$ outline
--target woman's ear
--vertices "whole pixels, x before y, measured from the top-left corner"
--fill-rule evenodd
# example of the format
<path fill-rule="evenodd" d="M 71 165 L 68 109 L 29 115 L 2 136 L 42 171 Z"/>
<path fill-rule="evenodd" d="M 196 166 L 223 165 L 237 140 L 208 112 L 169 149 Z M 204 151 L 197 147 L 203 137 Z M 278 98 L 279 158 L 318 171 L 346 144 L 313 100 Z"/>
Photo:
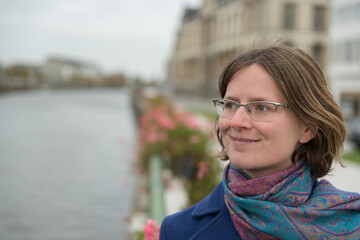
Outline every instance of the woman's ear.
<path fill-rule="evenodd" d="M 300 137 L 299 139 L 299 143 L 302 143 L 303 144 L 308 142 L 315 137 L 315 135 L 313 131 L 312 131 L 308 128 L 306 128 L 303 133 Z"/>

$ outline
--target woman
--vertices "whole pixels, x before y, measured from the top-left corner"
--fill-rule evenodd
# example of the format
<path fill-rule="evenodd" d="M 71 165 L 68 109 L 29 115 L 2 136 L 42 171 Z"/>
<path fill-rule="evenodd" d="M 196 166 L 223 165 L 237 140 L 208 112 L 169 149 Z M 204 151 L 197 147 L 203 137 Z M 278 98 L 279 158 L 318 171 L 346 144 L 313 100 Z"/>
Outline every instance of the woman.
<path fill-rule="evenodd" d="M 224 170 L 222 183 L 218 185 L 210 195 L 197 204 L 179 213 L 166 217 L 162 223 L 160 236 L 160 240 L 198 239 L 360 239 L 360 194 L 338 190 L 325 180 L 316 180 L 329 173 L 333 160 L 340 160 L 346 133 L 343 117 L 339 107 L 328 89 L 327 83 L 319 67 L 311 57 L 301 50 L 284 46 L 272 46 L 270 47 L 250 50 L 237 58 L 226 67 L 220 78 L 219 87 L 221 98 L 213 100 L 219 116 L 217 127 L 218 138 L 223 150 L 220 155 L 221 159 L 231 161 Z"/>

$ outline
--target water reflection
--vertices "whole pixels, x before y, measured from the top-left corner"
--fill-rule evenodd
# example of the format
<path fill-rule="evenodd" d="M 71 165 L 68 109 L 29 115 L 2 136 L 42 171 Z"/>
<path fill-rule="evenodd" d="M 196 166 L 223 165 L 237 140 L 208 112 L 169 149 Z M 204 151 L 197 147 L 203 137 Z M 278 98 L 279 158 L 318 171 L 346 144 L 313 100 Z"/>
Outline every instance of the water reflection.
<path fill-rule="evenodd" d="M 131 112 L 129 98 L 125 90 L 89 90 L 38 91 L 6 94 L 0 96 L 0 177 L 0 225 L 1 239 L 102 239 L 127 239 L 127 226 L 123 219 L 131 212 L 134 180 L 131 176 L 130 163 L 132 159 L 135 136 L 134 123 Z"/>

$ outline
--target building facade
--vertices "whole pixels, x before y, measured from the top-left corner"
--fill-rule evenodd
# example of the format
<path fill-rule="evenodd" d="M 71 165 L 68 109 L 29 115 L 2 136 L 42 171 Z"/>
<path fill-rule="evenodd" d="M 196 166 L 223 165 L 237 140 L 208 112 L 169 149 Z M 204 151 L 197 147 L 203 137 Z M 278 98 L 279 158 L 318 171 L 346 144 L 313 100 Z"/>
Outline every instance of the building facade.
<path fill-rule="evenodd" d="M 44 79 L 48 84 L 53 86 L 80 85 L 98 85 L 102 84 L 102 75 L 100 69 L 94 64 L 72 59 L 61 58 L 57 57 L 49 57 L 44 63 L 42 67 L 42 72 Z"/>
<path fill-rule="evenodd" d="M 0 66 L 0 91 L 8 90 L 29 89 L 37 88 L 41 85 L 42 81 L 41 71 L 38 66 L 33 66 L 21 64 L 16 64 L 11 66 L 3 67 Z"/>
<path fill-rule="evenodd" d="M 204 0 L 202 6 L 197 9 L 186 9 L 183 15 L 182 21 L 178 31 L 172 55 L 168 63 L 168 71 L 167 78 L 170 91 L 181 93 L 195 94 L 205 96 L 216 96 L 217 81 L 223 69 L 233 56 L 245 49 L 255 45 L 261 45 L 279 42 L 301 48 L 314 56 L 326 73 L 327 71 L 329 52 L 329 42 L 330 0 L 237 0 Z"/>
<path fill-rule="evenodd" d="M 360 0 L 332 0 L 332 7 L 333 11 L 331 29 L 332 53 L 330 72 L 334 92 L 338 100 L 341 104 L 343 113 L 346 119 L 349 120 L 360 116 L 360 26 Z"/>

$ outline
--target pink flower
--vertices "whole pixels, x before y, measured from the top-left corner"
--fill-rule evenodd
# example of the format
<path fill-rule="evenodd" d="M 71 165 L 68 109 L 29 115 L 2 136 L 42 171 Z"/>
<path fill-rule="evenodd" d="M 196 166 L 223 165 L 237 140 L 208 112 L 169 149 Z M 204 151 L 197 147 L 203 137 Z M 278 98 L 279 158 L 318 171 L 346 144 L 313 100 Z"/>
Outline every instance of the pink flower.
<path fill-rule="evenodd" d="M 186 126 L 192 129 L 196 130 L 200 130 L 200 125 L 196 118 L 192 116 L 189 116 L 186 122 Z"/>
<path fill-rule="evenodd" d="M 167 107 L 166 105 L 161 105 L 157 107 L 158 108 L 153 109 L 153 112 L 156 116 L 157 115 L 161 113 L 166 111 Z"/>
<path fill-rule="evenodd" d="M 176 119 L 181 122 L 185 120 L 183 119 L 187 119 L 185 118 L 187 117 L 185 112 L 183 110 L 179 109 L 177 109 L 174 114 Z"/>
<path fill-rule="evenodd" d="M 147 141 L 151 143 L 154 143 L 158 141 L 158 136 L 156 132 L 154 131 L 153 131 L 147 134 Z"/>
<path fill-rule="evenodd" d="M 150 219 L 148 219 L 147 223 L 148 224 L 144 226 L 143 230 L 145 234 L 145 240 L 157 240 L 159 239 L 160 227 L 161 226 L 158 226 L 154 220 Z"/>
<path fill-rule="evenodd" d="M 197 175 L 198 178 L 201 179 L 203 178 L 205 174 L 209 171 L 207 163 L 203 161 L 202 160 L 199 164 Z"/>
<path fill-rule="evenodd" d="M 166 114 L 163 113 L 159 115 L 158 116 L 157 118 L 160 125 L 161 126 L 167 130 L 171 130 L 175 128 L 175 124 L 174 123 Z"/>

